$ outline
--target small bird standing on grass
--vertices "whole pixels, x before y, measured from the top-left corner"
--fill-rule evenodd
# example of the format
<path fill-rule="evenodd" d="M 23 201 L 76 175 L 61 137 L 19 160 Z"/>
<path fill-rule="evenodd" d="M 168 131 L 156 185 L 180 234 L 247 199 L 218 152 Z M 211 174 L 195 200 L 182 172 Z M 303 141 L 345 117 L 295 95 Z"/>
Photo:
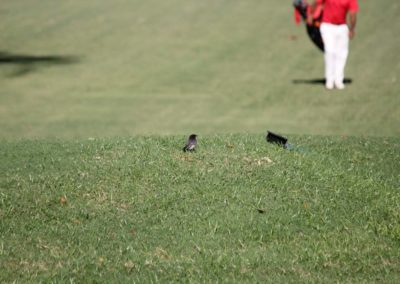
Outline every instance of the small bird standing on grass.
<path fill-rule="evenodd" d="M 285 148 L 289 147 L 288 146 L 288 140 L 287 138 L 269 131 L 267 131 L 267 135 L 266 138 L 267 142 L 272 143 L 274 143 L 283 146 Z"/>
<path fill-rule="evenodd" d="M 188 139 L 188 140 L 186 144 L 183 148 L 183 152 L 188 152 L 186 151 L 192 152 L 190 151 L 195 151 L 195 148 L 197 144 L 197 135 L 195 134 L 191 134 Z"/>

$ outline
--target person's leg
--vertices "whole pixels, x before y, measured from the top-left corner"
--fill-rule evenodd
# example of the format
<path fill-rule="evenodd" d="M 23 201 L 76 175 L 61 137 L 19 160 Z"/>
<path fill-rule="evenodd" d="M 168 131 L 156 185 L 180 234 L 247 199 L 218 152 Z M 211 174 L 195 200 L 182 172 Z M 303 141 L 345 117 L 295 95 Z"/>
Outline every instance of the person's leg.
<path fill-rule="evenodd" d="M 338 27 L 337 36 L 336 47 L 335 76 L 335 84 L 336 88 L 341 89 L 345 88 L 344 87 L 344 72 L 349 50 L 349 31 L 347 25 L 342 25 Z"/>
<path fill-rule="evenodd" d="M 334 85 L 335 75 L 335 37 L 334 26 L 326 23 L 322 23 L 320 27 L 321 34 L 324 44 L 324 49 L 325 73 L 326 85 L 325 85 L 327 89 L 333 89 Z"/>

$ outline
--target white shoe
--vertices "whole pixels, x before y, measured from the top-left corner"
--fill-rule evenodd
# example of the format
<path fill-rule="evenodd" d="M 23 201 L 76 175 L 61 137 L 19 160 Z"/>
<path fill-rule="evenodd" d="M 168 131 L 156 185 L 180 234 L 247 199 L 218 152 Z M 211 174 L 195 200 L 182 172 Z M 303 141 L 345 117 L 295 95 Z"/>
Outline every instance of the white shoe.
<path fill-rule="evenodd" d="M 333 81 L 326 81 L 325 88 L 328 90 L 333 90 L 334 86 L 334 85 Z"/>
<path fill-rule="evenodd" d="M 337 82 L 336 81 L 335 86 L 338 90 L 342 90 L 345 89 L 345 86 L 343 82 Z"/>

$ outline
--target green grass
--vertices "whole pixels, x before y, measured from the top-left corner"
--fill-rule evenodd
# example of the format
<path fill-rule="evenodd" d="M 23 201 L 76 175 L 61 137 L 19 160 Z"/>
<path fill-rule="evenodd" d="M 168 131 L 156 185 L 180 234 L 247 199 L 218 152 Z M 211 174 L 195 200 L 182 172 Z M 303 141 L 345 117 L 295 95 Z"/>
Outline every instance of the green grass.
<path fill-rule="evenodd" d="M 292 84 L 295 79 L 309 80 L 323 77 L 323 56 L 308 40 L 304 28 L 295 26 L 292 20 L 291 1 L 283 1 L 173 0 L 129 1 L 125 0 L 65 1 L 59 3 L 49 0 L 3 0 L 0 9 L 0 52 L 16 55 L 73 57 L 76 61 L 70 64 L 41 62 L 20 64 L 0 63 L 0 137 L 9 140 L 21 138 L 74 138 L 105 137 L 157 134 L 172 135 L 196 132 L 205 134 L 226 133 L 258 133 L 268 128 L 294 134 L 400 136 L 400 114 L 399 83 L 400 67 L 399 40 L 398 36 L 400 7 L 397 0 L 385 0 L 384 10 L 380 1 L 359 1 L 361 8 L 356 38 L 351 44 L 351 51 L 346 75 L 354 81 L 344 92 L 326 92 L 322 85 Z"/>
<path fill-rule="evenodd" d="M 181 152 L 186 136 L 98 139 L 69 141 L 49 140 L 1 142 L 0 150 L 0 282 L 138 282 L 231 282 L 310 283 L 363 282 L 398 283 L 400 279 L 400 185 L 399 180 L 400 140 L 396 138 L 378 138 L 290 136 L 290 142 L 296 146 L 295 151 L 288 151 L 267 143 L 260 134 L 200 136 L 198 152 L 185 154 Z"/>
<path fill-rule="evenodd" d="M 400 283 L 400 165 L 400 100 L 399 5 L 397 0 L 385 0 L 385 7 L 378 1 L 362 1 L 356 38 L 352 43 L 346 75 L 354 81 L 342 92 L 326 92 L 322 85 L 292 83 L 297 80 L 310 80 L 323 78 L 323 56 L 309 41 L 303 28 L 292 24 L 290 1 L 168 0 L 61 1 L 41 0 L 2 0 L 0 7 L 0 283 L 63 282 L 143 283 L 154 282 L 241 282 L 300 283 L 367 282 Z M 296 146 L 293 152 L 267 145 L 262 134 L 268 129 L 289 134 L 290 141 Z M 200 134 L 200 146 L 195 154 L 183 154 L 181 149 L 189 133 Z"/>

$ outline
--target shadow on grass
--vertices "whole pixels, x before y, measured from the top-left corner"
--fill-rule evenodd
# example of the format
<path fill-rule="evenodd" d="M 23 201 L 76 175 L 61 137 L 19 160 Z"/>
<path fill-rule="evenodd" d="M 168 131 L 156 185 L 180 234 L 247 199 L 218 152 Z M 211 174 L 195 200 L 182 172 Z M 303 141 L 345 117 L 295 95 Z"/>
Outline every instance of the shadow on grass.
<path fill-rule="evenodd" d="M 295 79 L 291 82 L 294 84 L 303 84 L 320 85 L 325 85 L 326 80 L 323 77 L 322 79 L 318 78 L 316 79 Z M 345 78 L 344 80 L 344 84 L 350 84 L 354 81 L 350 78 Z"/>
<path fill-rule="evenodd" d="M 13 77 L 25 75 L 38 69 L 39 68 L 48 66 L 53 65 L 59 65 L 74 64 L 80 61 L 78 57 L 74 56 L 67 56 L 51 55 L 41 56 L 21 54 L 13 54 L 5 52 L 0 51 L 0 67 L 7 65 L 13 65 L 19 68 L 9 76 Z"/>

